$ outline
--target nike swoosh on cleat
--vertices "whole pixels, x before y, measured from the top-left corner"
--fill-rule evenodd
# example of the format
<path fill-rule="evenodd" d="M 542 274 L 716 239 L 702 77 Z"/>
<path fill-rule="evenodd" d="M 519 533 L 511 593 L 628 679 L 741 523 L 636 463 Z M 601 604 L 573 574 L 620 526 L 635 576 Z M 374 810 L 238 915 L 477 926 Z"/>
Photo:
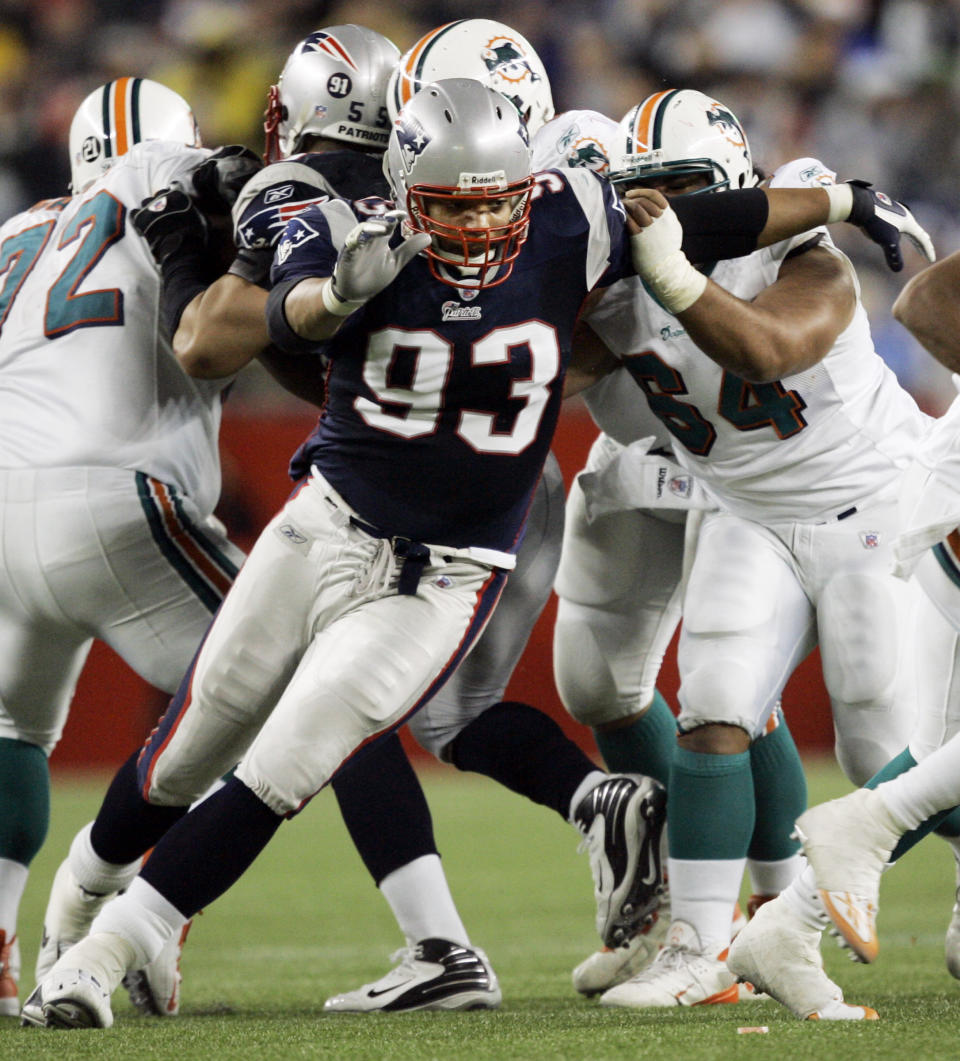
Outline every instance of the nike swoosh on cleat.
<path fill-rule="evenodd" d="M 367 993 L 367 997 L 374 998 L 397 990 L 415 981 L 411 979 L 398 984 L 394 985 L 386 989 L 376 990 L 369 990 Z"/>

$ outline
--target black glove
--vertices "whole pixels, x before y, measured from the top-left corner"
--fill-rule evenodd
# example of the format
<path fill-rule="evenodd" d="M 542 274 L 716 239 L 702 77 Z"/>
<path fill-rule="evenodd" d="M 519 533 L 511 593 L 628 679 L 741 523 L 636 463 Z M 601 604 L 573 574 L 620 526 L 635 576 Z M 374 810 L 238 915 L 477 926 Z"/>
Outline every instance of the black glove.
<path fill-rule="evenodd" d="M 882 248 L 888 265 L 892 271 L 898 272 L 904 267 L 900 239 L 905 235 L 930 262 L 935 261 L 935 252 L 929 235 L 918 223 L 908 208 L 902 204 L 891 199 L 883 192 L 873 191 L 870 182 L 859 180 L 851 180 L 846 182 L 852 189 L 853 203 L 848 222 L 861 228 L 869 238 Z"/>
<path fill-rule="evenodd" d="M 141 207 L 131 212 L 131 221 L 135 229 L 145 238 L 156 261 L 162 267 L 174 256 L 183 251 L 192 254 L 202 253 L 206 245 L 207 237 L 206 222 L 189 196 L 179 189 L 167 188 L 142 201 Z"/>
<path fill-rule="evenodd" d="M 254 249 L 240 247 L 227 272 L 265 289 L 269 289 L 269 276 L 275 250 L 271 247 Z"/>
<path fill-rule="evenodd" d="M 262 159 L 251 150 L 243 145 L 229 145 L 218 149 L 193 172 L 193 184 L 198 204 L 203 213 L 218 214 L 228 214 L 245 183 L 263 167 Z"/>
<path fill-rule="evenodd" d="M 179 189 L 166 189 L 143 201 L 139 209 L 131 212 L 132 225 L 145 239 L 160 268 L 162 282 L 160 304 L 162 320 L 170 337 L 174 335 L 185 307 L 212 282 L 206 222 L 189 196 Z"/>

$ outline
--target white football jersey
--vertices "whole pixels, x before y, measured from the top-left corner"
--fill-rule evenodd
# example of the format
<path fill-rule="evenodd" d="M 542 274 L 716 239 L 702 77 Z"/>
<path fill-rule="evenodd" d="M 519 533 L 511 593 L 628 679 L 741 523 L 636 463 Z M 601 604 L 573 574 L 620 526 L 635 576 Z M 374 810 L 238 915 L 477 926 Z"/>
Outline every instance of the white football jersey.
<path fill-rule="evenodd" d="M 165 142 L 151 141 L 138 144 L 80 196 L 43 203 L 10 219 L 0 229 L 0 468 L 104 466 L 142 471 L 189 494 L 204 517 L 212 511 L 221 490 L 217 441 L 222 390 L 229 380 L 206 381 L 188 377 L 178 365 L 159 318 L 160 273 L 144 240 L 134 231 L 129 215 L 147 197 L 187 176 L 210 152 Z"/>
<path fill-rule="evenodd" d="M 866 314 L 858 299 L 855 315 L 826 357 L 814 367 L 774 383 L 750 384 L 721 368 L 698 349 L 677 320 L 646 293 L 638 277 L 615 283 L 589 318 L 590 325 L 624 363 L 673 437 L 674 457 L 704 485 L 722 507 L 745 518 L 766 522 L 824 520 L 893 492 L 930 422 L 874 350 Z M 716 284 L 748 301 L 775 281 L 781 264 L 790 251 L 814 237 L 839 254 L 822 227 L 735 260 L 718 263 L 710 274 Z M 773 186 L 821 186 L 834 176 L 813 159 L 800 159 L 777 170 Z"/>

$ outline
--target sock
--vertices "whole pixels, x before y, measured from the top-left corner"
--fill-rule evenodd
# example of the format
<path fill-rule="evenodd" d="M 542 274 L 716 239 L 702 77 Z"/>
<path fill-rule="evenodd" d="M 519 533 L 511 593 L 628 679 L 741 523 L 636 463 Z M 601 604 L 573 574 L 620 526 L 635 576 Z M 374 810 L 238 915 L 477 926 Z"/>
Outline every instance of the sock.
<path fill-rule="evenodd" d="M 692 752 L 678 746 L 673 759 L 668 788 L 669 875 L 673 918 L 690 922 L 697 930 L 706 953 L 717 953 L 728 945 L 734 905 L 738 897 L 747 850 L 754 827 L 754 794 L 749 752 L 720 755 Z"/>
<path fill-rule="evenodd" d="M 935 827 L 925 828 L 918 834 L 911 830 L 903 836 L 892 854 L 893 862 L 932 830 L 942 837 L 951 841 L 960 839 L 960 806 L 950 811 L 940 812 L 941 820 Z M 883 782 L 897 777 L 916 766 L 917 762 L 908 747 L 883 767 L 870 779 L 865 784 L 865 788 L 875 788 Z M 958 844 L 952 844 L 956 855 L 958 851 Z"/>
<path fill-rule="evenodd" d="M 595 740 L 606 765 L 611 772 L 626 773 L 641 773 L 654 778 L 664 786 L 668 784 L 669 772 L 677 737 L 675 718 L 662 694 L 656 689 L 651 705 L 643 715 L 627 725 L 603 730 L 593 729 Z"/>
<path fill-rule="evenodd" d="M 914 769 L 917 764 L 909 749 L 905 749 L 865 783 L 865 788 L 877 788 L 887 808 L 897 821 L 911 827 L 904 832 L 891 855 L 891 861 L 896 861 L 922 839 L 957 811 L 953 808 L 936 811 L 936 806 L 947 807 L 958 791 L 955 767 L 952 765 L 960 739 L 959 734 L 924 759 L 920 772 Z"/>
<path fill-rule="evenodd" d="M 140 877 L 152 886 L 187 919 L 211 903 L 239 879 L 267 844 L 284 819 L 275 813 L 237 778 L 233 778 L 218 791 L 199 804 L 164 835 L 141 870 Z"/>
<path fill-rule="evenodd" d="M 129 886 L 138 873 L 142 860 L 138 857 L 131 862 L 121 865 L 105 861 L 97 855 L 93 848 L 90 837 L 94 823 L 89 823 L 78 832 L 72 842 L 68 858 L 70 870 L 78 884 L 87 891 L 99 895 L 107 895 L 121 890 Z"/>
<path fill-rule="evenodd" d="M 16 861 L 0 858 L 0 931 L 4 932 L 6 941 L 12 940 L 16 935 L 19 906 L 24 892 L 29 872 L 28 867 Z"/>
<path fill-rule="evenodd" d="M 38 746 L 19 740 L 0 737 L 0 859 L 6 859 L 28 867 L 46 838 L 50 815 L 49 774 L 46 756 Z"/>
<path fill-rule="evenodd" d="M 796 856 L 800 849 L 799 842 L 791 838 L 796 820 L 807 807 L 806 780 L 797 748 L 778 707 L 773 717 L 775 723 L 769 731 L 752 742 L 749 751 L 755 803 L 755 824 L 748 851 L 748 858 L 757 863 L 779 864 Z M 776 891 L 764 894 L 775 894 L 793 878 L 788 878 Z"/>
<path fill-rule="evenodd" d="M 574 794 L 585 777 L 596 770 L 595 764 L 563 732 L 555 721 L 529 705 L 516 702 L 501 702 L 487 709 L 460 732 L 450 745 L 450 762 L 459 769 L 478 772 L 497 781 L 513 791 L 554 810 L 566 821 Z"/>
<path fill-rule="evenodd" d="M 90 936 L 102 933 L 110 933 L 126 941 L 134 952 L 128 959 L 126 970 L 141 968 L 157 957 L 165 943 L 175 935 L 179 934 L 188 920 L 161 894 L 141 877 L 137 877 L 126 892 L 105 905 L 91 925 Z"/>
<path fill-rule="evenodd" d="M 388 903 L 409 946 L 427 938 L 441 938 L 469 947 L 470 941 L 453 900 L 438 855 L 430 854 L 419 858 L 391 873 L 380 882 L 380 889 Z"/>
<path fill-rule="evenodd" d="M 154 806 L 142 797 L 137 779 L 137 761 L 140 753 L 138 749 L 119 769 L 113 779 L 91 829 L 90 838 L 92 849 L 103 862 L 125 865 L 141 857 L 150 850 L 171 826 L 187 813 L 188 807 Z"/>
<path fill-rule="evenodd" d="M 748 859 L 747 864 L 753 895 L 761 896 L 777 896 L 799 875 L 805 863 L 799 852 L 785 859 L 776 861 L 761 861 Z"/>
<path fill-rule="evenodd" d="M 397 735 L 392 734 L 370 745 L 335 775 L 331 782 L 343 819 L 358 852 L 378 887 L 390 874 L 427 855 L 438 856 L 430 811 L 421 786 Z"/>

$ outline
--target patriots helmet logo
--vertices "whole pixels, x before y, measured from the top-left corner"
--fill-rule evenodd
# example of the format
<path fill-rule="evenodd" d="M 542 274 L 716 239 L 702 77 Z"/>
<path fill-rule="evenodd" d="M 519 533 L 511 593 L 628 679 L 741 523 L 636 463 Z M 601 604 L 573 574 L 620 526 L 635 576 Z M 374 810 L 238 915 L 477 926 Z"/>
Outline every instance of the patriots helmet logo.
<path fill-rule="evenodd" d="M 430 142 L 431 139 L 422 125 L 419 121 L 401 112 L 395 124 L 398 140 L 405 169 L 409 173 L 416 159 Z"/>
<path fill-rule="evenodd" d="M 299 50 L 299 54 L 311 52 L 319 52 L 335 59 L 345 64 L 354 70 L 359 72 L 359 67 L 348 50 L 344 46 L 334 35 L 324 31 L 317 31 L 307 36 L 301 43 Z"/>

